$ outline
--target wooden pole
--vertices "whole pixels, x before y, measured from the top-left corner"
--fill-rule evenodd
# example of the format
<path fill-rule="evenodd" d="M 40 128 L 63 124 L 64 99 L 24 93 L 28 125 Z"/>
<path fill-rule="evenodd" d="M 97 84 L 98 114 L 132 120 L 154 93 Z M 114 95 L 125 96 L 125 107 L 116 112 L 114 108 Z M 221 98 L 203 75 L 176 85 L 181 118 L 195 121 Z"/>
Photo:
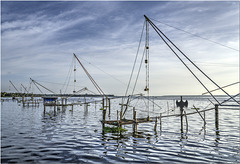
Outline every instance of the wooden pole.
<path fill-rule="evenodd" d="M 102 108 L 104 111 L 104 97 L 102 100 Z"/>
<path fill-rule="evenodd" d="M 187 118 L 186 111 L 184 111 L 186 123 L 186 133 L 188 130 L 188 122 Z"/>
<path fill-rule="evenodd" d="M 44 104 L 44 113 L 45 115 L 46 106 L 45 101 L 43 102 Z"/>
<path fill-rule="evenodd" d="M 194 108 L 203 120 L 204 122 L 204 126 L 206 124 L 205 119 L 198 110 L 193 104 L 193 106 Z M 205 112 L 204 113 L 205 115 Z"/>
<path fill-rule="evenodd" d="M 204 129 L 206 125 L 206 119 L 205 112 L 203 112 L 204 124 Z"/>
<path fill-rule="evenodd" d="M 110 108 L 111 105 L 110 102 L 110 98 L 108 99 L 109 111 L 109 117 L 110 115 L 111 106 Z"/>
<path fill-rule="evenodd" d="M 181 133 L 183 133 L 183 108 L 180 107 L 180 111 L 181 123 Z"/>
<path fill-rule="evenodd" d="M 117 109 L 117 124 L 119 128 L 119 120 L 118 119 L 119 115 L 119 111 Z"/>

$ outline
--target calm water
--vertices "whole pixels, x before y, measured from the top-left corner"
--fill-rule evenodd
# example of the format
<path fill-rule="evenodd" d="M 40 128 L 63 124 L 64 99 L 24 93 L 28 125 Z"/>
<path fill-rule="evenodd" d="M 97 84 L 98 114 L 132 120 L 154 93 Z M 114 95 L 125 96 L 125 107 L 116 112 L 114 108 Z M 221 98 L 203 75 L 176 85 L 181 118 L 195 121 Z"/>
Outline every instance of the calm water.
<path fill-rule="evenodd" d="M 133 133 L 132 129 L 132 125 L 122 126 L 129 131 L 120 134 L 114 133 L 102 133 L 102 127 L 100 121 L 102 117 L 101 103 L 91 104 L 87 108 L 83 106 L 74 106 L 73 111 L 71 107 L 57 110 L 54 116 L 54 107 L 47 107 L 44 115 L 42 102 L 38 107 L 22 107 L 22 104 L 15 101 L 5 99 L 1 104 L 1 163 L 13 162 L 26 163 L 26 162 L 43 163 L 57 163 L 61 162 L 66 163 L 124 163 L 128 162 L 135 163 L 141 162 L 142 163 L 240 163 L 239 114 L 239 110 L 220 109 L 219 112 L 219 134 L 215 130 L 215 115 L 214 111 L 206 112 L 206 129 L 203 128 L 203 122 L 201 117 L 197 114 L 187 116 L 188 124 L 188 133 L 180 134 L 180 117 L 174 117 L 162 118 L 162 130 L 161 132 L 158 124 L 157 131 L 154 131 L 154 122 L 139 124 L 137 133 Z M 175 97 L 165 97 L 163 98 L 155 98 L 154 102 L 160 106 L 150 104 L 149 110 L 150 116 L 159 116 L 160 112 L 163 115 L 179 113 L 179 109 L 175 109 L 173 104 Z M 193 112 L 192 106 L 202 109 L 212 107 L 206 99 L 197 99 L 192 96 L 189 100 L 189 106 L 186 112 Z M 136 107 L 137 117 L 146 117 L 148 112 L 145 108 L 146 100 L 140 99 L 136 99 L 130 104 Z M 120 99 L 114 99 L 110 101 L 112 102 L 110 119 L 116 119 L 116 110 L 120 109 Z M 127 113 L 126 118 L 132 118 L 132 106 Z M 79 97 L 68 101 L 80 101 Z M 186 128 L 184 124 L 184 133 Z"/>

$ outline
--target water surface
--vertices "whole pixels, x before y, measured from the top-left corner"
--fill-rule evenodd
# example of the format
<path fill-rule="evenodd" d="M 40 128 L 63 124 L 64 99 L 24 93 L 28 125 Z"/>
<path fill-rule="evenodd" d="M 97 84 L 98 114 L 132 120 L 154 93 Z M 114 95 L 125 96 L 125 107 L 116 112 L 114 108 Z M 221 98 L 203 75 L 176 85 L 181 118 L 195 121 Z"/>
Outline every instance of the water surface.
<path fill-rule="evenodd" d="M 56 113 L 54 115 L 54 107 L 46 107 L 46 112 L 44 115 L 42 102 L 39 106 L 22 107 L 22 104 L 11 100 L 2 99 L 1 106 L 1 163 L 15 162 L 24 163 L 28 162 L 41 163 L 57 163 L 61 162 L 66 163 L 124 163 L 128 162 L 155 163 L 240 163 L 239 116 L 239 110 L 219 109 L 219 132 L 215 131 L 215 115 L 214 110 L 206 112 L 206 129 L 201 117 L 197 114 L 187 116 L 188 124 L 188 131 L 186 132 L 186 124 L 184 121 L 184 134 L 180 130 L 180 117 L 174 117 L 162 118 L 162 131 L 160 131 L 159 122 L 156 131 L 154 131 L 154 122 L 139 124 L 136 133 L 133 133 L 132 125 L 122 126 L 129 131 L 120 134 L 116 133 L 103 133 L 101 124 L 102 114 L 100 102 L 90 104 L 87 108 L 83 105 L 74 106 L 74 108 L 68 107 L 56 109 Z M 180 113 L 178 108 L 174 107 L 174 103 L 177 97 L 157 97 L 153 100 L 157 105 L 150 104 L 149 112 L 145 107 L 146 101 L 142 99 L 136 99 L 130 105 L 136 107 L 137 117 L 145 117 L 149 114 L 151 116 L 155 116 Z M 189 106 L 186 110 L 187 113 L 194 112 L 193 105 L 201 109 L 213 107 L 207 99 L 200 99 L 192 97 L 187 99 L 189 100 Z M 116 119 L 117 110 L 120 110 L 121 99 L 112 99 L 111 113 L 109 117 L 107 113 L 107 119 Z M 132 107 L 130 107 L 125 117 L 132 118 Z M 80 101 L 80 98 L 72 98 L 67 102 Z"/>

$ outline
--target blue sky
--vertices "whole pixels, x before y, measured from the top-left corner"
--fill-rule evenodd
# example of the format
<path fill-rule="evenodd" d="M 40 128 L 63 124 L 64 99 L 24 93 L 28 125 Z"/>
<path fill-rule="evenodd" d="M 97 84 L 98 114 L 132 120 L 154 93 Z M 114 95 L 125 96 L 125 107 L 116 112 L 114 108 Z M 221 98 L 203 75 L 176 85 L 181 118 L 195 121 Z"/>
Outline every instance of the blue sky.
<path fill-rule="evenodd" d="M 154 2 L 136 1 L 131 2 L 125 1 L 111 1 L 89 2 L 79 1 L 69 2 L 65 1 L 39 2 L 34 1 L 30 2 L 9 2 L 1 1 L 1 87 L 2 91 L 15 91 L 8 81 L 11 80 L 20 91 L 21 84 L 30 87 L 30 77 L 57 93 L 64 90 L 71 94 L 73 90 L 73 70 L 67 90 L 63 88 L 64 81 L 68 81 L 67 76 L 72 63 L 74 53 L 78 56 L 88 71 L 106 94 L 124 95 L 137 51 L 144 20 L 144 14 L 157 21 L 152 21 L 192 60 L 217 83 L 222 86 L 239 81 L 239 35 L 239 1 L 229 1 L 224 2 L 194 1 L 190 2 L 182 1 L 173 2 L 163 1 Z M 204 88 L 200 85 L 160 39 L 156 32 L 150 27 L 150 95 L 200 94 L 205 92 Z M 92 91 L 97 92 L 77 63 L 77 90 L 86 87 Z M 137 93 L 144 93 L 145 83 L 145 71 L 143 65 L 137 86 Z M 162 22 L 221 44 L 233 48 L 231 49 L 194 36 L 157 22 Z M 197 72 L 196 72 L 210 90 L 217 88 Z M 239 86 L 234 86 L 227 89 L 230 94 L 235 94 L 239 92 Z M 140 57 L 143 52 L 142 46 L 139 52 Z M 37 87 L 31 89 L 38 94 Z M 139 66 L 139 59 L 136 66 Z"/>

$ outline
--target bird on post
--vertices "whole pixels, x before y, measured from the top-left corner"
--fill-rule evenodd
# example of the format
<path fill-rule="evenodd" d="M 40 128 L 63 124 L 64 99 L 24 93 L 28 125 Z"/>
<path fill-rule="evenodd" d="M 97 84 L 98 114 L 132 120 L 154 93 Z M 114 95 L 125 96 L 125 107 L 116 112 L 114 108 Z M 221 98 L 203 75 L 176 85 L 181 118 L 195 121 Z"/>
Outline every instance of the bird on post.
<path fill-rule="evenodd" d="M 182 99 L 182 95 L 181 97 L 181 100 L 180 101 L 176 101 L 177 108 L 178 107 L 180 107 L 181 112 L 182 112 L 184 107 L 188 107 L 188 102 L 186 99 L 185 103 Z"/>

